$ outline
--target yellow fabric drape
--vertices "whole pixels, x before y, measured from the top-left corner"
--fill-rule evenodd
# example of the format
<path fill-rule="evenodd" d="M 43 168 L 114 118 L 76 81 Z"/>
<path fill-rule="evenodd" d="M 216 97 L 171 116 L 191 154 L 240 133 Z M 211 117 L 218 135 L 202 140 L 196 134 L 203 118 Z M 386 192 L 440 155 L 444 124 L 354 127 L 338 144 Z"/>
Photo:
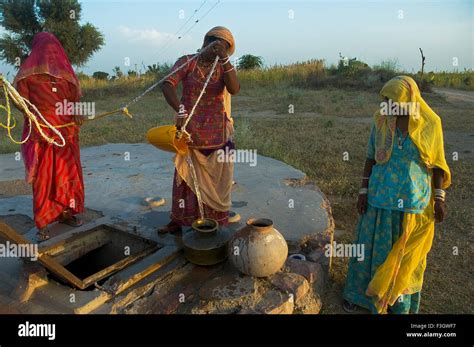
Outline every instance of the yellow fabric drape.
<path fill-rule="evenodd" d="M 421 291 L 427 255 L 431 247 L 434 234 L 434 202 L 432 196 L 430 202 L 422 214 L 404 213 L 402 236 L 393 246 L 384 263 L 378 268 L 367 289 L 366 295 L 374 297 L 374 303 L 379 313 L 386 313 L 388 305 L 393 305 L 401 294 L 412 294 Z M 427 104 L 422 98 L 416 82 L 408 76 L 398 76 L 387 82 L 380 92 L 381 96 L 396 102 L 411 103 L 409 124 L 408 128 L 410 138 L 419 150 L 421 159 L 428 169 L 437 168 L 444 170 L 443 189 L 447 188 L 451 183 L 451 175 L 450 170 L 445 159 L 442 127 L 440 118 Z M 376 154 L 375 159 L 378 164 L 386 162 L 390 159 L 393 143 L 396 121 L 396 116 L 384 115 L 379 111 L 375 115 L 375 146 Z"/>

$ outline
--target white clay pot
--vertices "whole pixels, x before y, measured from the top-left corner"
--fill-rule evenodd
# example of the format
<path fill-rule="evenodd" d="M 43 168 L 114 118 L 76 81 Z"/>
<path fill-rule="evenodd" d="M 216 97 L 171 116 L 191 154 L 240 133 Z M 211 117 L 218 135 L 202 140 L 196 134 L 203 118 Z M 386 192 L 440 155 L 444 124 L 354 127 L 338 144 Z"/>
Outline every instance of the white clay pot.
<path fill-rule="evenodd" d="M 267 277 L 279 271 L 286 261 L 288 254 L 288 247 L 286 241 L 279 231 L 274 228 L 272 220 L 263 218 L 256 219 L 252 218 L 247 221 L 247 225 L 235 233 L 229 243 L 229 259 L 234 266 L 241 272 L 247 275 L 257 277 Z"/>

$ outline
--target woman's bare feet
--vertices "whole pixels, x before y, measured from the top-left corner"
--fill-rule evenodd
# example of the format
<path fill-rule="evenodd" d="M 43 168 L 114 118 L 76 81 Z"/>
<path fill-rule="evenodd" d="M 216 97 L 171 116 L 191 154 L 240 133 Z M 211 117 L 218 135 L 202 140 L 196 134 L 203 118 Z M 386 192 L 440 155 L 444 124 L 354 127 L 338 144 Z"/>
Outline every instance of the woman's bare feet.
<path fill-rule="evenodd" d="M 158 228 L 157 230 L 158 234 L 174 233 L 181 232 L 182 230 L 181 226 L 177 223 L 173 221 L 171 221 L 171 222 L 164 226 Z"/>

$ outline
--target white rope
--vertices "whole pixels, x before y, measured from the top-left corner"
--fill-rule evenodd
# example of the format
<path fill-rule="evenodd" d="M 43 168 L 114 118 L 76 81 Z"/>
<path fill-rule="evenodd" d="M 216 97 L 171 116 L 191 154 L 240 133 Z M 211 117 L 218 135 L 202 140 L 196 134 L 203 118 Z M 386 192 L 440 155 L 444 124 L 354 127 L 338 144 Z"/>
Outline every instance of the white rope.
<path fill-rule="evenodd" d="M 144 96 L 155 88 L 163 82 L 169 77 L 176 73 L 177 72 L 182 69 L 194 60 L 196 59 L 202 54 L 203 50 L 202 50 L 184 63 L 182 64 L 172 71 L 158 81 L 153 84 L 149 87 L 142 93 L 126 104 L 123 108 L 127 108 L 138 101 Z M 206 46 L 206 50 L 207 49 L 217 43 L 213 41 L 210 45 Z M 217 61 L 219 57 L 217 55 L 216 57 L 216 61 Z M 215 66 L 216 62 L 214 65 Z"/>
<path fill-rule="evenodd" d="M 192 160 L 189 154 L 186 157 L 186 161 L 188 164 L 190 168 L 191 175 L 196 193 L 196 196 L 198 201 L 198 205 L 201 219 L 204 219 L 204 211 L 202 199 L 196 173 Z"/>
<path fill-rule="evenodd" d="M 216 67 L 217 63 L 219 59 L 219 55 L 218 57 L 217 54 L 213 64 L 210 72 L 199 95 L 190 113 L 185 122 L 181 128 L 181 131 L 185 134 L 189 136 L 191 134 L 187 133 L 186 128 L 193 115 L 198 104 L 204 94 L 211 77 Z"/>
<path fill-rule="evenodd" d="M 35 125 L 41 137 L 49 143 L 61 147 L 65 147 L 66 142 L 61 132 L 58 130 L 50 123 L 46 119 L 37 108 L 37 107 L 27 99 L 21 96 L 15 88 L 2 76 L 0 76 L 2 81 L 6 99 L 8 105 L 8 97 L 9 95 L 14 103 L 18 105 L 21 110 L 26 116 L 28 118 L 29 126 L 29 130 L 27 136 L 20 141 L 16 141 L 12 138 L 10 132 L 9 134 L 12 141 L 17 144 L 25 144 L 29 139 L 32 132 L 32 122 Z M 60 143 L 56 141 L 53 137 L 49 137 L 43 130 L 38 118 L 44 123 L 45 127 L 49 129 L 60 138 Z M 10 126 L 11 114 L 11 110 L 7 104 L 7 128 L 9 131 L 13 128 Z"/>

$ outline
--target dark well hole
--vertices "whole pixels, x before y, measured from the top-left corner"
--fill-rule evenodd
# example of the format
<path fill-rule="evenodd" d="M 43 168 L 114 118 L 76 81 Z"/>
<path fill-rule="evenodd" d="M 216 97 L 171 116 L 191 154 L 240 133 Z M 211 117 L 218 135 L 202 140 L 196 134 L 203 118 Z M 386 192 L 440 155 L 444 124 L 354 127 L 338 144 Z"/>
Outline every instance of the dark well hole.
<path fill-rule="evenodd" d="M 99 228 L 73 236 L 70 241 L 65 243 L 65 250 L 53 258 L 59 262 L 69 271 L 77 277 L 82 280 L 128 257 L 133 256 L 156 244 L 155 242 L 143 238 L 123 231 L 106 228 Z M 99 286 L 103 283 L 116 272 L 111 272 L 108 276 L 98 281 Z M 68 282 L 51 274 L 52 278 L 62 283 L 70 285 Z M 92 290 L 96 287 L 92 285 L 85 290 Z"/>

